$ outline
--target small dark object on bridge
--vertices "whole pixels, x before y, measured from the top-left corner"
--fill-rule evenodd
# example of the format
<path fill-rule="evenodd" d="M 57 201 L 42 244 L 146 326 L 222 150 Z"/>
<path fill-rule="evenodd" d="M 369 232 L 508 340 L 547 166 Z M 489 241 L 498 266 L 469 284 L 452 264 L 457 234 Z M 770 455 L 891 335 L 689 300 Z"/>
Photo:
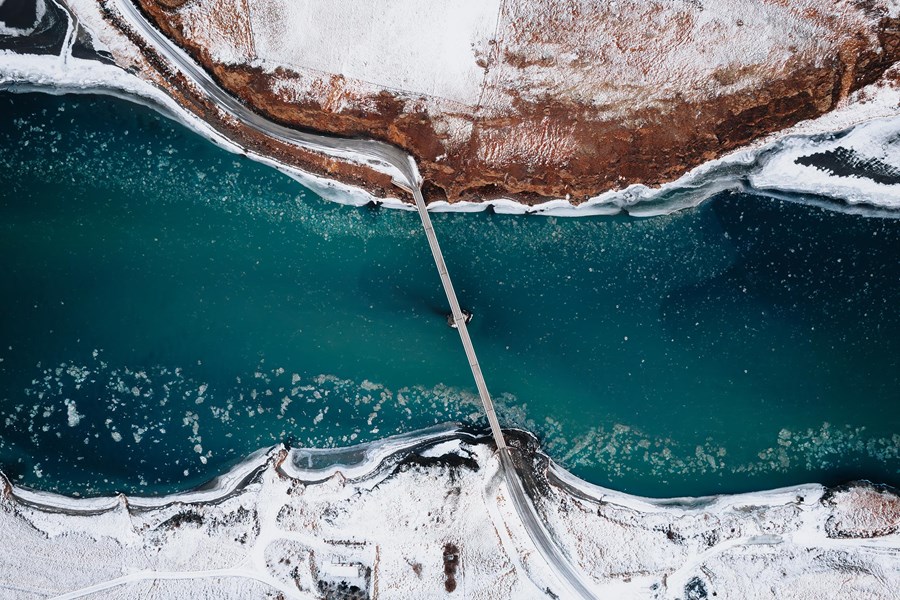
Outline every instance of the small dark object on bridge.
<path fill-rule="evenodd" d="M 464 317 L 464 321 L 467 325 L 471 321 L 473 317 L 473 313 L 463 308 L 461 311 Z M 447 316 L 447 324 L 452 328 L 456 329 L 457 325 L 452 314 Z"/>

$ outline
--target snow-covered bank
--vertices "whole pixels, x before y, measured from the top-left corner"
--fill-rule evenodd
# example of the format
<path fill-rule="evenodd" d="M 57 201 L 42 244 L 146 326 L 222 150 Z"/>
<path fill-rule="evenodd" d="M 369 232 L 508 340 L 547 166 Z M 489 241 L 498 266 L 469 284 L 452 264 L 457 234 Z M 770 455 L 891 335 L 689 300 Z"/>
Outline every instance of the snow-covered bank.
<path fill-rule="evenodd" d="M 655 188 L 639 185 L 608 191 L 576 205 L 564 198 L 530 206 L 508 198 L 481 202 L 435 202 L 430 205 L 432 211 L 474 212 L 491 208 L 497 213 L 566 216 L 607 215 L 621 213 L 642 216 L 666 214 L 698 204 L 724 190 L 732 189 L 778 195 L 788 191 L 793 199 L 843 210 L 850 206 L 856 211 L 882 213 L 900 208 L 900 182 L 882 175 L 900 170 L 900 141 L 900 86 L 895 68 L 875 83 L 851 95 L 841 109 L 803 123 L 695 169 L 675 181 Z M 318 176 L 242 146 L 174 100 L 162 80 L 148 80 L 141 69 L 126 70 L 97 61 L 74 58 L 66 47 L 63 56 L 23 56 L 8 52 L 0 53 L 0 90 L 42 89 L 53 92 L 112 93 L 148 104 L 223 147 L 278 168 L 328 200 L 358 206 L 373 202 L 386 207 L 409 209 L 413 208 L 397 197 L 377 198 L 366 190 Z M 103 18 L 94 2 L 74 0 L 68 4 L 98 48 L 112 53 L 121 64 L 140 64 L 144 59 L 136 46 Z M 847 168 L 832 169 L 809 157 L 830 152 L 829 157 L 854 163 Z"/>
<path fill-rule="evenodd" d="M 840 134 L 823 136 L 818 138 L 798 137 L 789 138 L 778 144 L 777 150 L 767 152 L 760 162 L 760 168 L 749 176 L 750 183 L 754 189 L 814 195 L 842 200 L 851 205 L 871 205 L 889 209 L 900 209 L 900 118 L 894 117 L 867 122 Z"/>
<path fill-rule="evenodd" d="M 556 216 L 578 216 L 626 214 L 646 217 L 667 214 L 695 206 L 723 191 L 734 190 L 775 196 L 836 210 L 885 215 L 900 208 L 900 85 L 896 81 L 900 69 L 895 68 L 884 79 L 853 94 L 844 106 L 818 118 L 805 121 L 721 158 L 697 167 L 679 179 L 658 187 L 633 185 L 621 190 L 609 190 L 575 206 L 565 198 L 528 206 L 510 199 L 482 202 L 432 203 L 430 209 L 436 211 L 476 212 L 491 207 L 499 214 L 540 214 Z M 824 153 L 832 153 L 845 149 L 844 159 L 860 166 L 851 173 L 834 170 L 815 164 L 803 164 L 805 158 Z M 893 179 L 880 177 L 887 168 Z"/>
<path fill-rule="evenodd" d="M 167 11 L 151 0 L 133 0 L 168 39 L 155 38 L 157 44 L 175 43 L 217 78 L 221 86 L 263 115 L 284 124 L 344 136 L 369 135 L 398 145 L 415 155 L 433 198 L 452 201 L 491 199 L 504 195 L 532 204 L 540 199 L 571 197 L 580 203 L 605 190 L 640 184 L 658 186 L 683 176 L 688 170 L 765 135 L 835 109 L 860 87 L 875 81 L 900 58 L 900 25 L 894 0 L 837 0 L 674 2 L 667 0 L 637 0 L 615 4 L 576 0 L 510 0 L 503 2 L 457 2 L 448 14 L 445 2 L 392 0 L 365 6 L 346 0 L 301 3 L 279 0 L 202 0 L 166 2 Z M 156 31 L 141 27 L 144 38 Z M 129 23 L 145 20 L 132 14 Z"/>
<path fill-rule="evenodd" d="M 559 598 L 559 583 L 535 550 L 510 502 L 492 447 L 472 432 L 439 428 L 360 447 L 329 451 L 271 449 L 251 458 L 202 492 L 155 498 L 68 499 L 5 485 L 0 523 L 15 551 L 0 552 L 0 579 L 7 596 L 77 598 L 100 592 L 105 597 L 315 598 L 356 589 L 356 597 L 423 598 L 453 595 L 469 598 Z M 830 490 L 814 485 L 736 496 L 664 501 L 633 497 L 581 482 L 534 451 L 534 439 L 519 433 L 515 437 L 536 507 L 562 550 L 587 577 L 598 597 L 635 598 L 891 598 L 900 585 L 900 498 L 892 491 L 865 484 Z"/>

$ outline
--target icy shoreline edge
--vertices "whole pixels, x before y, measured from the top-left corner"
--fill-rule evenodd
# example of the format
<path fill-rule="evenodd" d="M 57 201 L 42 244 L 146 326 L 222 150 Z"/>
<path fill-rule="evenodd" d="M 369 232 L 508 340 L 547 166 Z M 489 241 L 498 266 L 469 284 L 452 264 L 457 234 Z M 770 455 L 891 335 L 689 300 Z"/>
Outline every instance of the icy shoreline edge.
<path fill-rule="evenodd" d="M 900 153 L 885 147 L 900 134 L 900 90 L 875 83 L 856 95 L 866 99 L 766 138 L 750 146 L 700 166 L 676 180 L 654 189 L 637 183 L 622 190 L 607 191 L 577 205 L 561 198 L 530 206 L 508 198 L 483 201 L 431 202 L 428 209 L 433 212 L 480 212 L 488 209 L 499 214 L 560 216 L 569 217 L 626 214 L 638 217 L 660 216 L 693 207 L 722 192 L 733 191 L 776 197 L 837 211 L 872 216 L 897 216 L 900 209 L 900 184 L 886 184 L 861 177 L 836 176 L 818 168 L 798 164 L 798 158 L 842 148 L 879 161 L 900 172 Z M 329 201 L 354 206 L 374 205 L 412 211 L 414 206 L 396 197 L 377 198 L 364 189 L 309 173 L 243 148 L 182 107 L 159 88 L 117 67 L 92 60 L 68 57 L 64 63 L 56 56 L 22 55 L 0 51 L 0 90 L 12 92 L 43 92 L 53 94 L 94 94 L 109 95 L 146 106 L 227 150 L 275 168 Z M 880 150 L 883 156 L 870 156 Z"/>
<path fill-rule="evenodd" d="M 490 437 L 450 424 L 361 445 L 333 450 L 271 448 L 262 450 L 198 490 L 156 498 L 123 496 L 79 500 L 8 485 L 0 499 L 0 525 L 16 546 L 0 554 L 0 580 L 12 581 L 37 596 L 73 599 L 104 592 L 110 597 L 318 598 L 333 592 L 339 597 L 440 598 L 462 586 L 464 598 L 565 598 L 566 581 L 538 553 L 511 502 Z M 829 489 L 819 485 L 803 485 L 749 494 L 658 500 L 633 496 L 587 484 L 564 471 L 542 454 L 530 433 L 506 432 L 518 454 L 531 504 L 567 562 L 583 576 L 593 596 L 623 598 L 741 597 L 826 598 L 833 589 L 874 598 L 890 598 L 900 579 L 900 498 L 894 490 L 861 482 Z"/>
<path fill-rule="evenodd" d="M 176 503 L 191 504 L 215 503 L 238 492 L 262 470 L 273 464 L 282 475 L 307 485 L 320 484 L 336 476 L 342 479 L 358 481 L 370 478 L 390 463 L 449 442 L 488 445 L 489 431 L 477 432 L 468 427 L 453 423 L 440 425 L 350 446 L 333 448 L 288 448 L 282 444 L 256 450 L 231 468 L 195 488 L 158 496 L 141 496 L 122 493 L 93 497 L 75 497 L 17 485 L 0 473 L 10 496 L 19 502 L 41 509 L 76 514 L 93 514 L 116 509 L 125 498 L 129 506 L 137 510 L 157 508 Z M 546 466 L 547 471 L 554 484 L 595 500 L 637 510 L 645 510 L 661 507 L 691 509 L 729 506 L 752 502 L 759 505 L 778 504 L 798 494 L 822 494 L 829 488 L 817 482 L 742 493 L 656 498 L 633 495 L 597 485 L 581 479 L 557 464 L 541 450 L 534 435 L 527 431 L 512 429 L 506 433 L 527 438 L 535 445 L 534 452 Z"/>

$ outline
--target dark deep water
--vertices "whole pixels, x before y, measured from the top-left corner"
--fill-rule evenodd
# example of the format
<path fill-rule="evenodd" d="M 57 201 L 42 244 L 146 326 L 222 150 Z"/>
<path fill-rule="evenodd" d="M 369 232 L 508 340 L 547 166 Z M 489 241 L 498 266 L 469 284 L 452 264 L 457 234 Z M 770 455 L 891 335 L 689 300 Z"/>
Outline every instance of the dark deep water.
<path fill-rule="evenodd" d="M 330 204 L 274 170 L 228 153 L 147 109 L 109 98 L 2 94 L 0 103 L 0 466 L 17 482 L 44 489 L 93 494 L 120 490 L 148 494 L 189 487 L 213 476 L 255 449 L 284 440 L 303 445 L 339 446 L 448 421 L 480 422 L 480 406 L 456 332 L 445 326 L 445 300 L 416 213 Z M 772 199 L 726 194 L 695 209 L 652 219 L 436 214 L 435 225 L 462 303 L 476 314 L 470 330 L 503 423 L 536 431 L 553 457 L 588 481 L 639 494 L 666 496 L 753 490 L 811 481 L 835 483 L 859 477 L 900 484 L 900 220 L 865 218 Z"/>

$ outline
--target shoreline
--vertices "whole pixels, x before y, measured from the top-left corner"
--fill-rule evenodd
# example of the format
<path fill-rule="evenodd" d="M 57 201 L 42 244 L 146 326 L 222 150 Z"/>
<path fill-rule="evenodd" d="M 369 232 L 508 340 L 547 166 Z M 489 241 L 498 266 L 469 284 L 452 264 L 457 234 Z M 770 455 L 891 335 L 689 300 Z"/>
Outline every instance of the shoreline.
<path fill-rule="evenodd" d="M 781 151 L 792 144 L 808 142 L 824 134 L 787 132 L 700 166 L 678 179 L 657 188 L 636 184 L 622 190 L 609 190 L 578 205 L 562 198 L 531 205 L 507 198 L 478 201 L 432 201 L 427 206 L 431 213 L 476 213 L 490 210 L 497 214 L 560 217 L 582 217 L 623 215 L 646 218 L 667 215 L 695 207 L 723 192 L 732 191 L 765 197 L 774 197 L 838 212 L 878 217 L 900 218 L 900 190 L 894 197 L 891 190 L 882 195 L 882 203 L 871 203 L 864 200 L 848 201 L 821 193 L 815 181 L 808 185 L 798 184 L 793 190 L 784 188 L 788 179 L 776 180 L 782 187 L 774 187 L 772 178 L 758 172 L 773 159 L 779 159 Z M 245 156 L 281 172 L 328 201 L 355 207 L 370 205 L 414 212 L 415 206 L 396 197 L 378 198 L 366 190 L 300 170 L 270 157 L 255 153 L 238 145 L 180 106 L 159 90 L 137 78 L 121 86 L 116 78 L 91 82 L 47 81 L 47 73 L 32 73 L 19 80 L 8 80 L 8 71 L 4 73 L 4 55 L 0 53 L 0 91 L 12 93 L 44 93 L 52 95 L 107 95 L 146 107 L 182 125 L 208 141 L 232 153 Z M 828 134 L 838 138 L 856 132 L 858 128 L 881 126 L 892 132 L 900 132 L 900 104 L 896 115 L 875 117 Z M 112 71 L 119 67 L 96 64 Z M 772 186 L 754 186 L 753 180 Z M 89 64 L 96 61 L 75 58 Z"/>
<path fill-rule="evenodd" d="M 233 466 L 195 487 L 156 496 L 144 496 L 119 492 L 95 496 L 74 496 L 13 484 L 1 470 L 0 477 L 9 496 L 22 503 L 36 508 L 70 514 L 97 514 L 117 508 L 124 500 L 130 508 L 138 510 L 158 508 L 177 503 L 192 504 L 216 503 L 241 491 L 264 469 L 271 465 L 283 476 L 307 485 L 321 484 L 335 477 L 350 481 L 369 479 L 407 456 L 424 451 L 427 459 L 429 450 L 460 441 L 471 444 L 486 444 L 491 432 L 456 423 L 448 422 L 429 427 L 348 446 L 329 448 L 302 447 L 290 448 L 282 444 L 258 449 L 242 459 Z M 506 435 L 528 447 L 526 454 L 532 454 L 554 484 L 592 500 L 640 510 L 663 507 L 668 508 L 699 509 L 718 504 L 730 505 L 743 499 L 756 499 L 771 496 L 776 500 L 800 491 L 835 489 L 859 483 L 892 488 L 888 485 L 867 480 L 854 479 L 832 486 L 811 482 L 745 492 L 690 496 L 656 497 L 635 495 L 592 483 L 573 474 L 545 454 L 536 435 L 528 431 L 515 428 L 504 428 Z"/>
<path fill-rule="evenodd" d="M 6 483 L 0 520 L 32 562 L 23 564 L 16 553 L 0 553 L 0 571 L 36 594 L 71 599 L 118 587 L 125 596 L 145 593 L 148 584 L 169 597 L 202 591 L 226 598 L 262 597 L 275 592 L 286 598 L 316 598 L 327 589 L 358 588 L 362 597 L 437 598 L 461 585 L 466 597 L 503 598 L 565 597 L 566 585 L 536 549 L 515 509 L 489 436 L 447 425 L 334 451 L 277 447 L 262 450 L 200 490 L 151 499 L 125 496 L 73 500 L 53 494 L 26 491 Z M 524 475 L 529 500 L 561 554 L 596 597 L 677 598 L 702 589 L 701 597 L 826 597 L 835 581 L 874 598 L 890 598 L 890 587 L 900 581 L 900 495 L 888 487 L 859 482 L 833 488 L 810 484 L 745 494 L 659 500 L 628 495 L 585 483 L 561 469 L 537 448 L 535 438 L 526 432 L 506 431 Z M 83 553 L 75 574 L 65 565 L 48 572 L 40 566 L 74 552 Z"/>
<path fill-rule="evenodd" d="M 790 200 L 834 210 L 874 216 L 892 216 L 900 210 L 900 182 L 883 184 L 858 175 L 842 176 L 814 166 L 802 167 L 796 159 L 823 152 L 838 146 L 833 140 L 851 138 L 850 152 L 865 151 L 866 131 L 873 131 L 886 140 L 900 132 L 900 86 L 893 80 L 897 66 L 878 81 L 852 94 L 845 105 L 831 112 L 768 136 L 699 166 L 675 180 L 655 188 L 635 183 L 623 189 L 606 191 L 575 205 L 564 197 L 531 204 L 504 197 L 458 202 L 435 201 L 428 204 L 430 212 L 477 212 L 489 210 L 499 214 L 559 216 L 599 216 L 624 214 L 641 218 L 664 215 L 696 206 L 723 191 L 737 191 L 763 196 L 790 193 Z M 393 193 L 381 198 L 367 189 L 317 175 L 285 163 L 274 155 L 263 154 L 246 148 L 180 104 L 158 82 L 152 83 L 117 66 L 100 61 L 73 57 L 65 44 L 61 55 L 21 55 L 11 51 L 0 51 L 0 91 L 39 91 L 53 94 L 72 93 L 108 94 L 147 106 L 229 151 L 273 167 L 329 201 L 354 206 L 373 205 L 404 210 L 414 210 L 414 205 Z M 85 24 L 82 12 L 93 9 L 77 2 L 73 7 L 79 26 L 88 31 L 94 41 L 102 37 Z M 331 159 L 355 162 L 381 172 L 371 161 L 335 156 Z M 106 24 L 104 34 L 118 36 L 120 44 L 132 44 Z M 888 155 L 886 167 L 900 174 L 900 165 Z M 104 19 L 99 15 L 87 15 L 92 20 Z M 136 52 L 132 47 L 122 55 Z"/>

